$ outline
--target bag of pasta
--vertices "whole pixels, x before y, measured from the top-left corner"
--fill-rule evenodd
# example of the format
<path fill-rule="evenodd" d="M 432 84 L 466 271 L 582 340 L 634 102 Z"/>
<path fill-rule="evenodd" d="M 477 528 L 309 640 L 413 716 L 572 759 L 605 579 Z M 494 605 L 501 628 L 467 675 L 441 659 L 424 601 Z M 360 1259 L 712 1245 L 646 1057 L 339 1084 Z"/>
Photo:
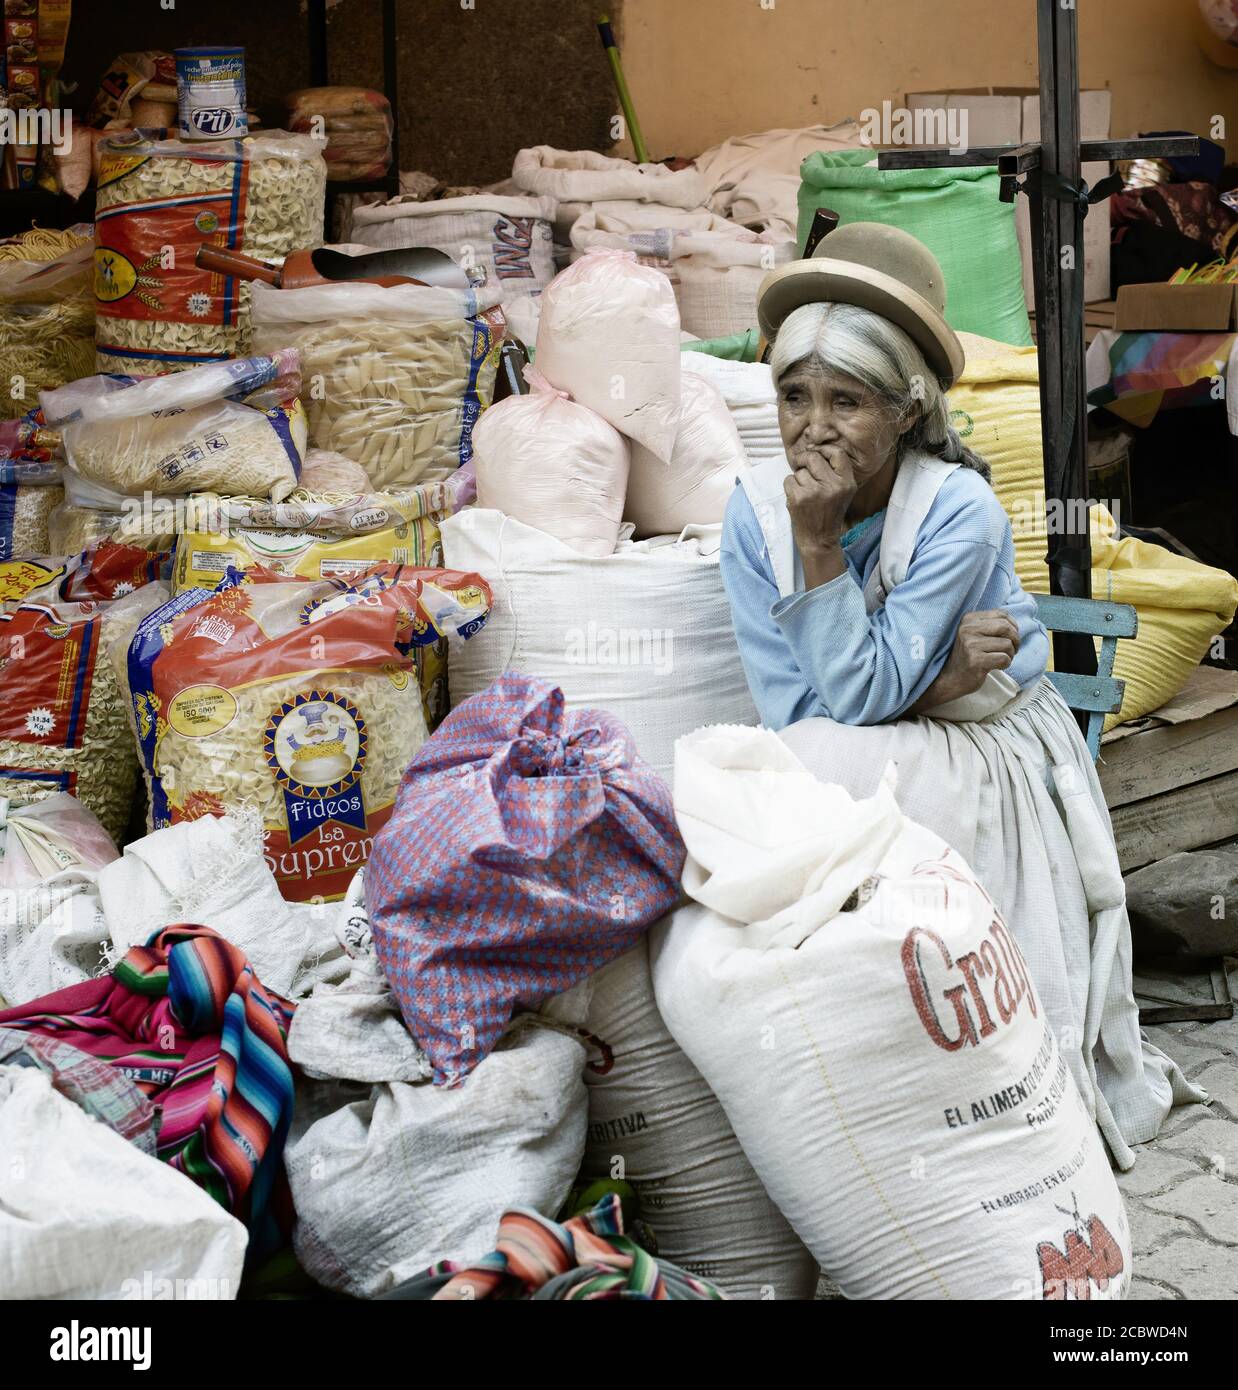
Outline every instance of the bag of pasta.
<path fill-rule="evenodd" d="M 52 513 L 63 502 L 62 469 L 57 462 L 27 462 L 0 458 L 0 563 L 22 556 L 50 553 L 49 524 Z"/>
<path fill-rule="evenodd" d="M 97 816 L 116 843 L 120 843 L 129 820 L 139 769 L 120 683 L 106 653 L 111 642 L 134 620 L 168 596 L 166 586 L 151 582 L 125 598 L 126 614 L 94 601 L 32 601 L 0 605 L 0 795 L 35 802 L 68 791 Z"/>
<path fill-rule="evenodd" d="M 203 242 L 275 263 L 293 250 L 322 244 L 326 175 L 321 143 L 312 137 L 277 130 L 236 140 L 186 143 L 147 131 L 120 132 L 104 141 L 99 171 L 95 225 L 98 371 L 146 374 L 179 371 L 205 361 L 250 353 L 250 284 L 197 268 L 194 257 Z"/>
<path fill-rule="evenodd" d="M 38 394 L 94 371 L 95 312 L 91 240 L 74 232 L 36 228 L 0 245 L 0 378 L 6 385 L 0 393 L 0 419 L 16 419 L 38 404 Z"/>
<path fill-rule="evenodd" d="M 471 457 L 472 426 L 491 398 L 504 323 L 497 289 L 466 291 L 416 285 L 376 286 L 355 280 L 295 289 L 278 289 L 256 282 L 252 298 L 255 349 L 269 352 L 288 345 L 300 351 L 310 445 L 341 454 L 363 466 L 375 491 L 440 480 Z"/>
<path fill-rule="evenodd" d="M 48 426 L 61 430 L 67 465 L 82 478 L 129 495 L 177 496 L 204 490 L 262 496 L 279 501 L 296 487 L 306 446 L 305 415 L 296 396 L 301 384 L 296 351 L 286 350 L 267 355 L 204 365 L 174 376 L 137 379 L 114 375 L 92 376 L 42 395 L 42 408 Z"/>
<path fill-rule="evenodd" d="M 468 637 L 482 626 L 491 602 L 489 587 L 478 575 L 388 565 L 351 584 L 290 579 L 260 569 L 243 576 L 231 570 L 216 590 L 187 589 L 141 621 L 127 650 L 125 674 L 150 803 L 150 829 L 243 808 L 257 812 L 264 827 L 266 858 L 286 899 L 297 901 L 339 899 L 369 854 L 373 835 L 389 818 L 403 772 L 427 736 L 411 653 L 414 647 L 450 633 Z"/>

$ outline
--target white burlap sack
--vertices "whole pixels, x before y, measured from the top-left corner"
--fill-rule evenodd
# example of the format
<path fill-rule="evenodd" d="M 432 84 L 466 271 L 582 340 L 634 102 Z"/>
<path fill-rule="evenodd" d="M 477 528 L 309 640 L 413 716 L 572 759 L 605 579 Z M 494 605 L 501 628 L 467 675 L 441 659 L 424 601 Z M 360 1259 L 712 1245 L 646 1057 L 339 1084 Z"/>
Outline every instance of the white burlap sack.
<path fill-rule="evenodd" d="M 10 1006 L 22 1004 L 93 977 L 105 969 L 104 956 L 109 944 L 108 926 L 100 908 L 96 888 L 96 870 L 69 869 L 48 878 L 41 884 L 0 890 L 0 1000 Z"/>
<path fill-rule="evenodd" d="M 669 1034 L 654 1001 L 646 940 L 596 973 L 585 1027 L 603 1046 L 585 1070 L 590 1116 L 581 1180 L 620 1178 L 636 1188 L 642 1219 L 655 1234 L 659 1256 L 719 1285 L 731 1298 L 813 1298 L 818 1265 L 772 1203 L 746 1158 L 715 1095 Z"/>
<path fill-rule="evenodd" d="M 484 628 L 452 653 L 449 676 L 453 706 L 488 686 L 507 669 L 535 673 L 562 689 L 570 708 L 605 708 L 631 731 L 638 751 L 664 778 L 672 775 L 674 739 L 708 722 L 757 723 L 759 719 L 743 673 L 717 559 L 721 527 L 702 528 L 701 534 L 622 543 L 610 557 L 590 558 L 495 511 L 468 509 L 442 523 L 445 564 L 485 575 L 493 591 L 493 607 Z"/>
<path fill-rule="evenodd" d="M 550 383 L 606 419 L 626 436 L 645 445 L 659 458 L 669 460 L 680 418 L 680 320 L 671 285 L 658 271 L 639 265 L 631 252 L 595 249 L 557 276 L 543 294 L 536 346 L 536 365 Z"/>
<path fill-rule="evenodd" d="M 607 420 L 550 385 L 536 368 L 528 367 L 525 373 L 531 387 L 529 394 L 510 396 L 484 412 L 474 429 L 473 444 L 478 507 L 494 509 L 554 537 L 583 555 L 602 556 L 612 553 L 619 538 L 629 474 L 629 443 Z"/>
<path fill-rule="evenodd" d="M 632 446 L 624 518 L 633 523 L 637 538 L 679 533 L 687 526 L 720 524 L 738 475 L 748 467 L 747 456 L 724 399 L 704 376 L 684 371 L 681 380 L 682 419 L 670 463 L 666 465 L 637 443 Z"/>
<path fill-rule="evenodd" d="M 735 235 L 735 224 L 727 224 L 727 230 L 676 235 L 672 249 L 672 265 L 677 283 L 677 295 L 683 328 L 704 340 L 747 331 L 757 324 L 756 299 L 761 280 L 772 270 L 794 258 L 796 250 L 794 240 L 775 233 Z"/>
<path fill-rule="evenodd" d="M 144 1152 L 54 1090 L 49 1074 L 21 1065 L 0 1067 L 0 1194 L 0 1300 L 189 1298 L 224 1299 L 236 1297 L 247 1241 L 246 1228 L 188 1177 Z"/>
<path fill-rule="evenodd" d="M 352 218 L 351 240 L 377 250 L 429 246 L 443 251 L 469 272 L 475 267 L 485 270 L 487 285 L 497 287 L 505 299 L 539 294 L 555 275 L 552 223 L 555 213 L 554 199 L 542 197 L 504 197 L 488 193 L 425 202 L 401 197 L 382 204 L 358 206 Z"/>
<path fill-rule="evenodd" d="M 298 1219 L 293 1242 L 302 1268 L 324 1285 L 364 1298 L 385 1292 L 441 1259 L 469 1261 L 491 1250 L 498 1218 L 511 1206 L 530 1206 L 552 1217 L 570 1192 L 583 1150 L 587 1107 L 581 1075 L 585 1054 L 581 1041 L 535 1020 L 514 1027 L 459 1088 L 400 1082 L 374 1085 L 366 1095 L 314 1122 L 287 1152 L 286 1163 Z M 294 1021 L 289 1054 L 297 1058 Z"/>
<path fill-rule="evenodd" d="M 766 364 L 737 362 L 715 357 L 705 353 L 688 351 L 682 354 L 682 371 L 705 377 L 719 390 L 726 402 L 738 431 L 750 464 L 754 466 L 770 458 L 780 458 L 786 455 L 778 424 L 777 400 L 770 367 Z"/>
<path fill-rule="evenodd" d="M 847 1298 L 997 1299 L 1121 1298 L 1132 1278 L 1128 1221 L 1101 1139 L 1084 1106 L 1012 935 L 962 859 L 936 835 L 902 817 L 887 781 L 869 801 L 854 801 L 841 787 L 817 781 L 772 732 L 716 728 L 681 741 L 677 749 L 675 812 L 688 849 L 683 886 L 694 902 L 652 933 L 649 946 L 657 1002 L 672 1034 L 710 1083 L 766 1190 Z"/>

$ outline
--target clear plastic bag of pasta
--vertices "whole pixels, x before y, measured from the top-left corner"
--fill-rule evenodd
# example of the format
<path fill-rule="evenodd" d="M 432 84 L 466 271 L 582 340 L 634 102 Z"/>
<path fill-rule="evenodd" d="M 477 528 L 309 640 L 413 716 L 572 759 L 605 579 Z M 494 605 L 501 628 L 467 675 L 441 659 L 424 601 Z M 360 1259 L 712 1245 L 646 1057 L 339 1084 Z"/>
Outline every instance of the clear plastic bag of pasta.
<path fill-rule="evenodd" d="M 448 633 L 468 637 L 483 624 L 492 599 L 487 584 L 476 574 L 386 565 L 354 583 L 294 580 L 259 570 L 243 575 L 231 570 L 216 590 L 187 589 L 142 620 L 128 645 L 123 672 L 150 797 L 150 828 L 245 808 L 257 813 L 263 823 L 266 857 L 285 897 L 292 901 L 337 900 L 369 855 L 372 838 L 390 816 L 403 771 L 428 735 L 411 651 Z"/>
<path fill-rule="evenodd" d="M 276 263 L 294 249 L 317 247 L 323 240 L 326 169 L 321 143 L 312 137 L 276 130 L 238 140 L 189 143 L 156 137 L 152 131 L 119 132 L 104 142 L 99 170 L 95 226 L 98 371 L 140 375 L 181 371 L 205 361 L 250 353 L 250 284 L 196 268 L 195 255 L 203 242 Z"/>
<path fill-rule="evenodd" d="M 296 396 L 301 382 L 296 351 L 287 351 L 205 365 L 173 376 L 138 379 L 112 375 L 88 377 L 42 395 L 42 407 L 48 426 L 60 430 L 68 466 L 82 478 L 128 495 L 180 496 L 203 490 L 269 497 L 278 502 L 296 488 L 306 447 L 305 414 Z"/>
<path fill-rule="evenodd" d="M 253 286 L 253 326 L 255 350 L 270 351 L 289 345 L 300 352 L 310 445 L 344 455 L 364 468 L 374 489 L 380 491 L 440 480 L 471 457 L 472 426 L 491 398 L 503 326 L 497 289 L 465 291 L 415 285 L 381 286 L 347 281 L 296 289 L 278 289 L 259 282 Z"/>
<path fill-rule="evenodd" d="M 94 371 L 95 311 L 91 241 L 75 232 L 39 228 L 0 245 L 0 378 L 6 385 L 0 393 L 0 419 L 16 419 L 37 405 L 40 390 L 54 388 Z"/>

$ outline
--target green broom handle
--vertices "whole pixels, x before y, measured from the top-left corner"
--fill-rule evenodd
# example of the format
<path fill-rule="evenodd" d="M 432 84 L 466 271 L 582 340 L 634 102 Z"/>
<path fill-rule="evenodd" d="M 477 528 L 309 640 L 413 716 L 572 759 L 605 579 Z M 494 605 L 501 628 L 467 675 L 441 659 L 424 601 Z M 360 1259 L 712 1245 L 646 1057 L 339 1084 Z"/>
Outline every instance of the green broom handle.
<path fill-rule="evenodd" d="M 607 54 L 627 127 L 638 163 L 649 163 L 649 158 L 622 68 L 620 57 L 608 16 L 602 15 L 599 19 L 597 27 L 605 50 Z"/>

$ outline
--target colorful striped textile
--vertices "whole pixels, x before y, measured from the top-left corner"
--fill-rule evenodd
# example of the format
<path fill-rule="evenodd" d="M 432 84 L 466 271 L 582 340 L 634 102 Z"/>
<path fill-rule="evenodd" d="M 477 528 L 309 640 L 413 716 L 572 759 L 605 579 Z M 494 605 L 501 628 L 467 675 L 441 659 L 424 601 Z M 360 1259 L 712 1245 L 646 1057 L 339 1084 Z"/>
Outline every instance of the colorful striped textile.
<path fill-rule="evenodd" d="M 60 1040 L 11 1028 L 0 1033 L 0 1066 L 34 1066 L 49 1074 L 54 1089 L 152 1157 L 157 1157 L 158 1116 L 152 1103 L 133 1082 L 108 1064 Z"/>
<path fill-rule="evenodd" d="M 250 1228 L 250 1255 L 261 1256 L 279 1246 L 291 1228 L 292 1209 L 282 1157 L 293 1106 L 293 1079 L 285 1044 L 294 1006 L 261 986 L 244 954 L 206 926 L 175 925 L 157 931 L 145 946 L 131 948 L 109 976 L 84 982 L 0 1013 L 0 1028 L 21 1029 L 68 1044 L 104 1062 L 129 1079 L 158 1107 L 160 1120 L 156 1155 L 188 1176 Z"/>
<path fill-rule="evenodd" d="M 590 1210 L 559 1224 L 528 1208 L 510 1208 L 500 1220 L 495 1251 L 466 1266 L 445 1260 L 381 1297 L 386 1300 L 405 1301 L 427 1300 L 464 1301 L 487 1299 L 575 1301 L 580 1300 L 646 1300 L 659 1301 L 726 1300 L 721 1289 L 653 1256 L 623 1234 L 621 1197 L 611 1192 Z"/>
<path fill-rule="evenodd" d="M 1140 429 L 1149 425 L 1160 409 L 1204 405 L 1223 399 L 1227 367 L 1238 335 L 1226 332 L 1125 332 L 1114 335 L 1108 343 L 1108 379 L 1087 392 L 1089 406 L 1103 407 Z M 1089 375 L 1094 381 L 1098 364 L 1089 352 Z"/>
<path fill-rule="evenodd" d="M 416 755 L 403 778 L 392 817 L 375 838 L 365 882 L 375 950 L 411 1034 L 431 1061 L 433 1084 L 459 1084 L 490 1051 L 519 1005 L 530 1008 L 567 989 L 628 949 L 677 901 L 685 850 L 675 824 L 669 786 L 638 756 L 626 727 L 604 710 L 566 710 L 563 692 L 545 681 L 510 671 L 457 706 Z"/>

